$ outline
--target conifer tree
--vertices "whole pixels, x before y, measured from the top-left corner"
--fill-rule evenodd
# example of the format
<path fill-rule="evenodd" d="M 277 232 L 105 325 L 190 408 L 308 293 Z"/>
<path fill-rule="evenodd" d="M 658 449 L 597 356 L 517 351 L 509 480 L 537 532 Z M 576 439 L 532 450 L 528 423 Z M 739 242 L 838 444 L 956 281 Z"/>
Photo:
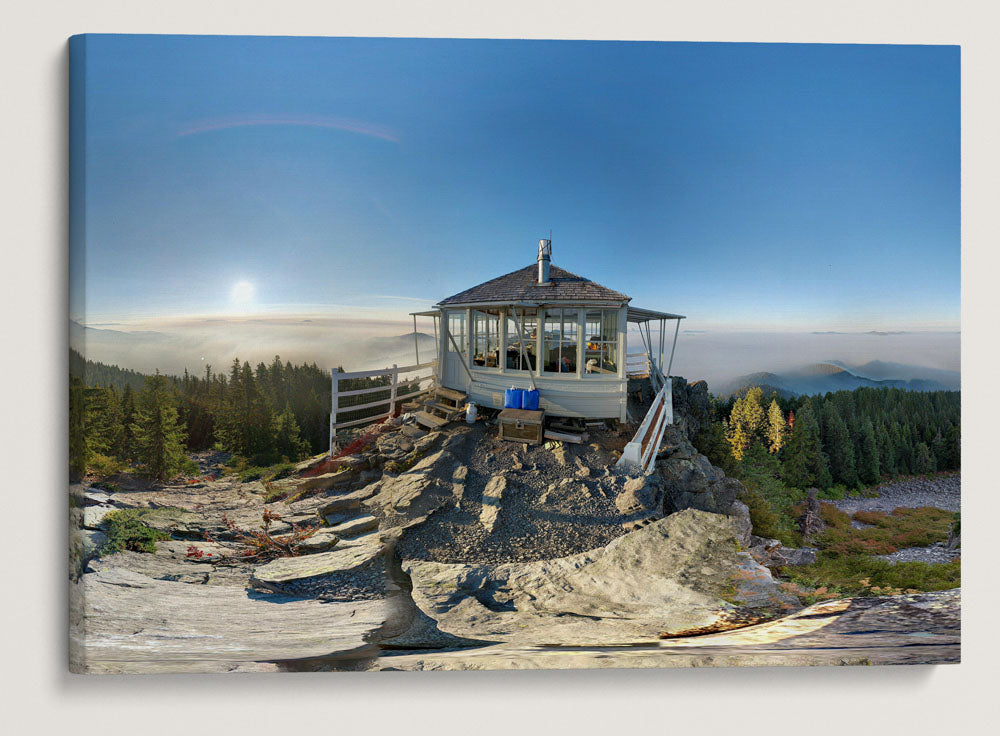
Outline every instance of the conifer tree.
<path fill-rule="evenodd" d="M 730 414 L 727 437 L 732 448 L 732 455 L 738 461 L 742 460 L 743 456 L 753 443 L 763 438 L 766 421 L 766 417 L 762 402 L 762 389 L 758 387 L 751 387 L 744 396 L 737 398 Z"/>
<path fill-rule="evenodd" d="M 308 453 L 309 447 L 300 437 L 300 431 L 294 415 L 287 404 L 284 409 L 274 420 L 275 433 L 274 438 L 274 446 L 276 454 L 281 458 L 294 462 L 300 459 Z"/>
<path fill-rule="evenodd" d="M 824 424 L 826 428 L 824 449 L 829 459 L 830 471 L 834 481 L 853 487 L 857 485 L 858 479 L 855 462 L 853 444 L 847 426 L 833 402 L 827 401 L 824 405 Z"/>
<path fill-rule="evenodd" d="M 185 451 L 183 441 L 184 429 L 179 419 L 172 392 L 166 378 L 158 373 L 149 377 L 139 395 L 132 430 L 135 440 L 136 455 L 146 475 L 161 480 L 174 476 L 180 471 L 185 460 Z"/>
<path fill-rule="evenodd" d="M 880 478 L 879 453 L 874 427 L 870 419 L 865 419 L 861 431 L 860 454 L 858 460 L 858 474 L 862 482 L 869 484 L 877 483 Z"/>
<path fill-rule="evenodd" d="M 83 382 L 79 377 L 71 376 L 69 383 L 69 470 L 70 480 L 75 481 L 80 480 L 86 472 L 86 468 L 90 453 L 87 443 L 86 430 L 86 403 Z"/>
<path fill-rule="evenodd" d="M 131 426 L 135 418 L 135 393 L 132 388 L 131 384 L 125 384 L 120 403 L 120 412 L 122 427 L 119 437 L 119 444 L 116 449 L 116 457 L 121 460 L 131 460 L 134 455 L 134 437 Z"/>
<path fill-rule="evenodd" d="M 776 399 L 772 399 L 768 411 L 768 426 L 767 435 L 769 443 L 769 450 L 772 454 L 776 454 L 784 447 L 786 436 L 786 421 L 783 413 Z"/>
<path fill-rule="evenodd" d="M 918 474 L 922 474 L 934 472 L 936 468 L 935 460 L 927 444 L 923 442 L 919 442 L 916 446 L 914 455 L 913 472 Z"/>
<path fill-rule="evenodd" d="M 822 450 L 819 431 L 819 425 L 811 404 L 808 399 L 800 408 L 795 420 L 795 426 L 785 451 L 785 461 L 783 467 L 786 482 L 790 485 L 801 488 L 816 486 L 820 488 L 828 488 L 832 483 L 827 459 Z"/>

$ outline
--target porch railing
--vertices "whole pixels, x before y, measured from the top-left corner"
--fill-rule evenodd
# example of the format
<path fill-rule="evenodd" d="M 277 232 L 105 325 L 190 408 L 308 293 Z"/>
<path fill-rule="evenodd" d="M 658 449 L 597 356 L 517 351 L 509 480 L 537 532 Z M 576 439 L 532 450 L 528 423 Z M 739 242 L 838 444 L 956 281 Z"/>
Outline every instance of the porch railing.
<path fill-rule="evenodd" d="M 670 378 L 664 379 L 660 377 L 661 386 L 632 440 L 625 446 L 616 466 L 633 469 L 638 468 L 645 474 L 652 470 L 655 460 L 666 426 L 673 423 L 672 382 Z M 653 379 L 654 371 L 651 370 L 649 378 Z"/>
<path fill-rule="evenodd" d="M 429 393 L 436 383 L 436 360 L 403 367 L 395 365 L 383 369 L 354 372 L 341 372 L 336 369 L 331 370 L 332 399 L 329 425 L 330 437 L 329 448 L 331 455 L 337 448 L 337 432 L 341 429 L 377 422 L 396 415 L 400 405 L 404 402 Z"/>

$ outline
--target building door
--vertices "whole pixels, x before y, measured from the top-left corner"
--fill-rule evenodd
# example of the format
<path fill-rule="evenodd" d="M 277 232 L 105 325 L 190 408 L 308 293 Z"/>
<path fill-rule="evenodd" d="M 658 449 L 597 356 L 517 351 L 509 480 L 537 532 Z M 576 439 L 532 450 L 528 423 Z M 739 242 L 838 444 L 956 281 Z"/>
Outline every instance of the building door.
<path fill-rule="evenodd" d="M 445 342 L 444 386 L 450 388 L 466 391 L 469 384 L 467 371 L 463 364 L 467 366 L 468 339 L 465 310 L 447 311 Z"/>

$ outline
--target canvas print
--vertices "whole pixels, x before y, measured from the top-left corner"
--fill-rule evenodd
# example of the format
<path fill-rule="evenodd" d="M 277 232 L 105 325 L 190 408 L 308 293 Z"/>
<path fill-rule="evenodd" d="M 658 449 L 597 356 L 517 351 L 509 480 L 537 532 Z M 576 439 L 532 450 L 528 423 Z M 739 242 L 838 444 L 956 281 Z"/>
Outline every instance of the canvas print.
<path fill-rule="evenodd" d="M 80 674 L 928 664 L 960 661 L 960 48 L 953 46 L 763 44 L 206 36 L 84 35 L 70 39 L 69 585 L 71 670 Z"/>

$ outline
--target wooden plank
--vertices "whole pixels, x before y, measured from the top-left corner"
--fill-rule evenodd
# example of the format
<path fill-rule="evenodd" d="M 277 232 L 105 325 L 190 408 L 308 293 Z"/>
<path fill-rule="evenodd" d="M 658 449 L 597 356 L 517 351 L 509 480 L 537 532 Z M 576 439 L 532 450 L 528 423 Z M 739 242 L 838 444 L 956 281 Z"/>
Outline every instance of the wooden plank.
<path fill-rule="evenodd" d="M 415 414 L 415 418 L 418 423 L 433 429 L 437 429 L 451 422 L 451 420 L 439 417 L 436 416 L 425 411 L 420 411 Z"/>
<path fill-rule="evenodd" d="M 544 411 L 538 410 L 529 410 L 508 408 L 501 411 L 499 415 L 501 419 L 509 419 L 519 421 L 525 421 L 536 422 L 541 421 L 544 415 Z"/>
<path fill-rule="evenodd" d="M 385 413 L 361 419 L 338 423 L 335 427 L 335 429 L 341 429 L 359 425 L 361 424 L 378 422 L 385 419 L 389 416 L 388 412 Z"/>
<path fill-rule="evenodd" d="M 340 406 L 337 410 L 341 413 L 346 413 L 352 411 L 360 410 L 390 403 L 391 398 L 387 397 L 387 398 L 380 400 L 363 404 L 348 406 Z"/>
<path fill-rule="evenodd" d="M 439 387 L 434 391 L 437 395 L 457 401 L 466 401 L 468 397 L 465 393 L 455 390 L 443 387 Z"/>
<path fill-rule="evenodd" d="M 432 367 L 436 364 L 436 360 L 423 363 L 419 363 L 415 365 L 399 367 L 397 371 L 401 374 L 421 370 Z"/>
<path fill-rule="evenodd" d="M 589 438 L 587 433 L 579 434 L 558 431 L 549 429 L 545 431 L 543 437 L 547 439 L 573 443 L 576 444 L 581 444 Z"/>

